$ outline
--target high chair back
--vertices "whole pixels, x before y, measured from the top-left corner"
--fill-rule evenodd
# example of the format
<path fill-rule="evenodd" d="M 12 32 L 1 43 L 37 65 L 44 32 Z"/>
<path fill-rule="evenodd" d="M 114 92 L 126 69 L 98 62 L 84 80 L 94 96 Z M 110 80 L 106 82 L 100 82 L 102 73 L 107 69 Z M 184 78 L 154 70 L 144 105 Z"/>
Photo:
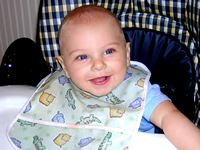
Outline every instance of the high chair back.
<path fill-rule="evenodd" d="M 199 102 L 198 79 L 199 75 L 198 70 L 199 59 L 198 56 L 200 31 L 199 26 L 199 18 L 200 8 L 199 1 L 194 0 L 180 1 L 167 1 L 163 0 L 159 1 L 152 1 L 146 0 L 142 1 L 138 0 L 129 0 L 131 1 L 123 0 L 119 1 L 97 0 L 76 0 L 72 1 L 66 0 L 41 0 L 39 18 L 39 41 L 44 56 L 46 60 L 54 70 L 58 70 L 60 66 L 56 60 L 55 56 L 60 54 L 58 40 L 58 30 L 63 18 L 72 10 L 83 5 L 97 5 L 105 8 L 112 12 L 119 20 L 126 36 L 126 40 L 131 42 L 131 59 L 141 61 L 149 67 L 152 72 L 151 83 L 158 83 L 162 88 L 164 93 L 168 95 L 176 106 L 191 120 L 192 120 L 198 125 Z M 148 43 L 140 43 L 144 41 Z M 133 27 L 135 29 L 129 29 Z"/>

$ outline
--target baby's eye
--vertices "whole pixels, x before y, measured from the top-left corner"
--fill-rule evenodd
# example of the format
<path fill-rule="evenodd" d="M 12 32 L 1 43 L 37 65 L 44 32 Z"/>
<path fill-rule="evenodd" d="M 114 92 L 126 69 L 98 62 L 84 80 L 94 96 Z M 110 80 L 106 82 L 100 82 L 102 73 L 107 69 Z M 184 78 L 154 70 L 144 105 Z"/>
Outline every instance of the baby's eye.
<path fill-rule="evenodd" d="M 111 49 L 107 49 L 109 50 L 106 50 L 104 54 L 108 54 L 113 53 L 113 50 Z"/>
<path fill-rule="evenodd" d="M 77 58 L 78 59 L 83 60 L 88 58 L 88 56 L 86 55 L 82 55 Z"/>

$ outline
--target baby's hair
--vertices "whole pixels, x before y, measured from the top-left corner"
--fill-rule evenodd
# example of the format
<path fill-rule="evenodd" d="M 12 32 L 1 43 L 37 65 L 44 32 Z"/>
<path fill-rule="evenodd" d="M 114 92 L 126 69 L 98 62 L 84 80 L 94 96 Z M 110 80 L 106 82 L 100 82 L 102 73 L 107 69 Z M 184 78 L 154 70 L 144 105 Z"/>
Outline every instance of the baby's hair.
<path fill-rule="evenodd" d="M 61 44 L 61 38 L 60 38 L 62 31 L 63 26 L 67 24 L 76 24 L 87 25 L 98 21 L 99 20 L 103 20 L 112 22 L 113 20 L 119 28 L 119 30 L 123 37 L 124 38 L 123 32 L 121 28 L 121 26 L 118 20 L 115 15 L 108 10 L 99 6 L 91 5 L 86 5 L 81 7 L 76 8 L 69 13 L 63 20 L 60 26 L 58 35 L 59 39 L 59 43 Z"/>

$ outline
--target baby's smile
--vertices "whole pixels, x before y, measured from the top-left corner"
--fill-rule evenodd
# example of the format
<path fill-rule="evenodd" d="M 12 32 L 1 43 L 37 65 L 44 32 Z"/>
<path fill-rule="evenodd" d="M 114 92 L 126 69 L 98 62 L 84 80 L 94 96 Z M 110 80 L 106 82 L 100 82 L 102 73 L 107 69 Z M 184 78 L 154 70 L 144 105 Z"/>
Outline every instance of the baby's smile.
<path fill-rule="evenodd" d="M 111 76 L 101 76 L 103 77 L 98 77 L 90 80 L 90 82 L 94 84 L 95 85 L 101 85 L 99 86 L 104 85 L 107 83 L 108 83 L 109 79 L 110 81 Z"/>

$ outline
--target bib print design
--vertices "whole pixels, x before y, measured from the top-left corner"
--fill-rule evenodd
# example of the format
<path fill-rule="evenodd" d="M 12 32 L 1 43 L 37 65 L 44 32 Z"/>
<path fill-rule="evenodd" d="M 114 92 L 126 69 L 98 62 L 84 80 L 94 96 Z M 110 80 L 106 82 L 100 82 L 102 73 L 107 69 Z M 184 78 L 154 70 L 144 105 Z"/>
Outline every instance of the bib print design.
<path fill-rule="evenodd" d="M 52 103 L 55 97 L 52 95 L 48 93 L 45 93 L 43 92 L 40 97 L 39 101 L 43 104 L 47 106 L 51 103 Z"/>
<path fill-rule="evenodd" d="M 143 114 L 148 81 L 150 77 L 149 71 L 139 63 L 135 62 L 134 67 L 128 67 L 126 77 L 122 83 L 106 96 L 98 97 L 85 92 L 76 87 L 70 79 L 66 78 L 62 70 L 56 72 L 43 82 L 41 86 L 36 91 L 9 126 L 9 131 L 7 135 L 12 145 L 17 149 L 30 150 L 28 149 L 43 150 L 53 150 L 57 149 L 66 150 L 78 150 L 82 149 L 93 150 L 111 150 L 115 149 L 120 150 L 132 150 L 134 145 L 134 140 L 140 124 L 141 118 Z"/>
<path fill-rule="evenodd" d="M 71 107 L 72 107 L 73 110 L 76 109 L 75 104 L 75 99 L 74 99 L 72 94 L 71 91 L 73 89 L 69 88 L 71 89 L 67 90 L 67 93 L 65 97 L 66 98 L 68 102 L 68 106 Z"/>

